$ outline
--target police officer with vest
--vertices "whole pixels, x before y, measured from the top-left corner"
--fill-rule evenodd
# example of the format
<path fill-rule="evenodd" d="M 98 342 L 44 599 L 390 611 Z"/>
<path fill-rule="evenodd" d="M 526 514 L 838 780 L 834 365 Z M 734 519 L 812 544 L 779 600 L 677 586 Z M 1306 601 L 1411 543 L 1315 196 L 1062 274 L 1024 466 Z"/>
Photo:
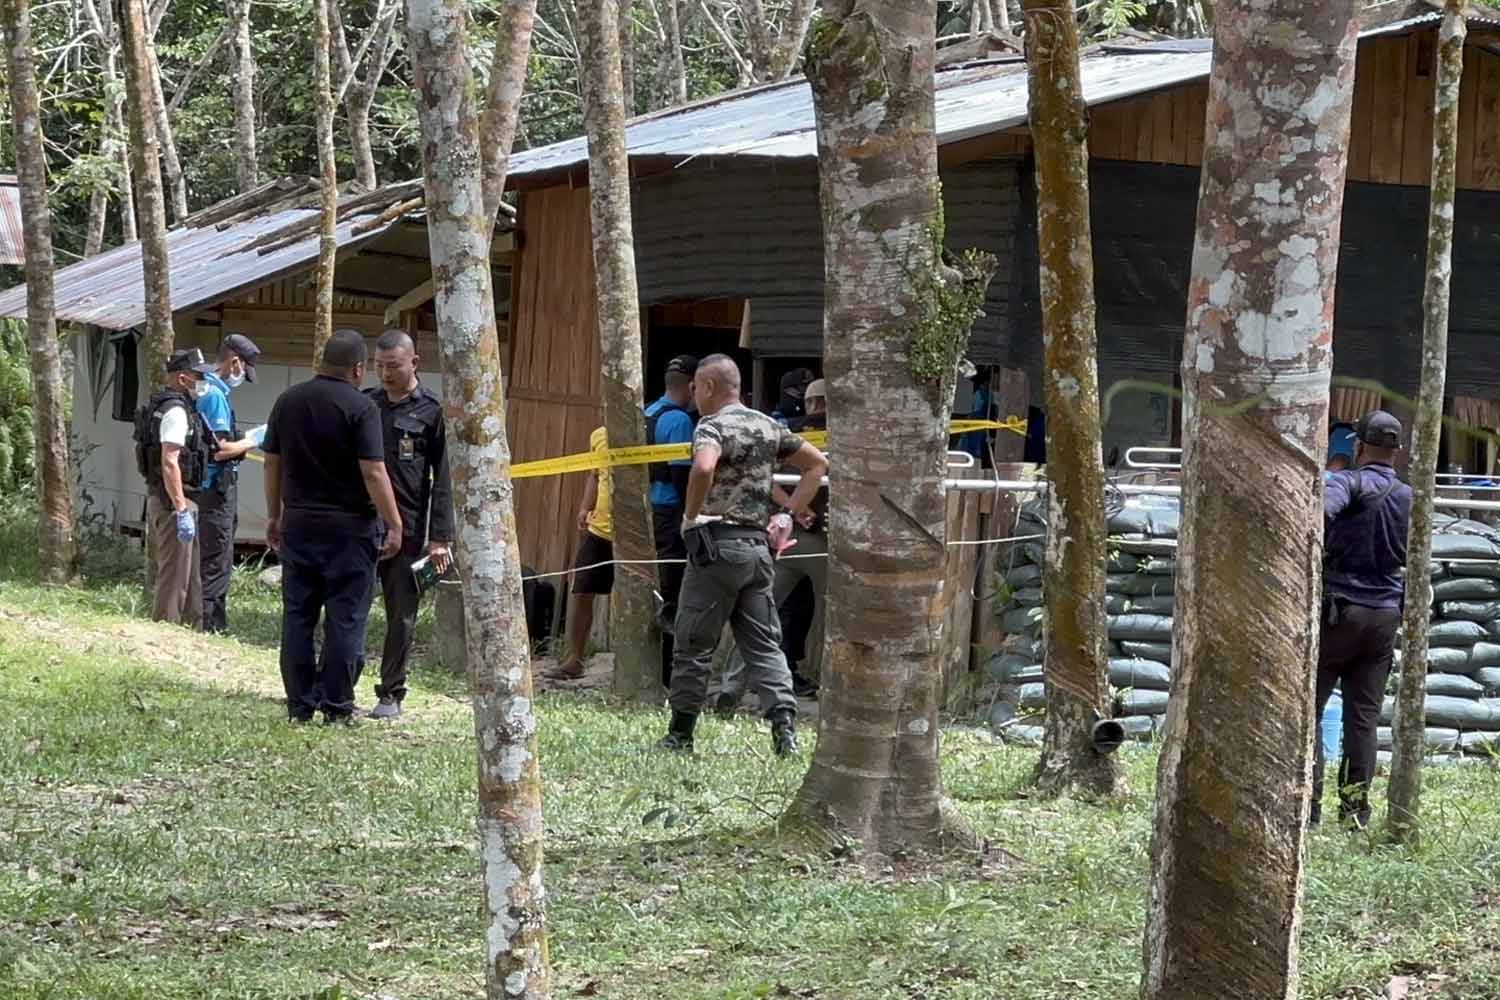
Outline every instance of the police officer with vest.
<path fill-rule="evenodd" d="M 682 562 L 686 556 L 681 530 L 682 515 L 691 464 L 690 458 L 650 466 L 650 490 L 657 559 L 669 561 L 658 566 L 662 601 L 659 619 L 662 624 L 662 684 L 669 687 L 674 657 L 674 640 L 671 624 L 675 619 L 685 568 Z M 665 394 L 645 408 L 646 429 L 645 440 L 648 445 L 687 444 L 693 440 L 695 420 L 689 409 L 693 406 L 692 383 L 699 359 L 691 355 L 681 355 L 671 359 L 665 369 Z"/>
<path fill-rule="evenodd" d="M 207 389 L 197 398 L 196 407 L 216 437 L 218 449 L 210 463 L 199 505 L 199 530 L 203 600 L 203 630 L 220 633 L 227 629 L 227 594 L 231 580 L 237 524 L 237 483 L 239 462 L 257 445 L 255 437 L 240 437 L 229 394 L 247 381 L 255 382 L 259 349 L 247 336 L 231 333 L 221 343 L 213 370 L 202 376 Z"/>
<path fill-rule="evenodd" d="M 387 624 L 381 662 L 381 678 L 375 689 L 379 703 L 369 712 L 372 719 L 399 718 L 406 690 L 407 668 L 421 595 L 412 566 L 426 556 L 439 576 L 450 567 L 455 527 L 442 405 L 437 396 L 421 385 L 417 375 L 418 356 L 410 336 L 399 330 L 386 330 L 376 342 L 375 368 L 380 385 L 363 390 L 379 409 L 385 450 L 385 464 L 405 532 L 399 553 L 379 563 L 378 570 Z"/>
<path fill-rule="evenodd" d="M 1388 412 L 1374 411 L 1358 422 L 1354 468 L 1330 473 L 1324 477 L 1325 541 L 1324 570 L 1324 611 L 1316 686 L 1316 720 L 1321 720 L 1335 684 L 1341 685 L 1343 697 L 1343 753 L 1338 776 L 1341 821 L 1365 828 L 1371 815 L 1368 793 L 1375 769 L 1377 728 L 1386 682 L 1392 666 L 1395 635 L 1401 623 L 1409 520 L 1413 490 L 1398 480 L 1392 463 L 1403 436 L 1400 422 Z M 1324 769 L 1323 746 L 1315 728 L 1314 790 L 1310 823 L 1320 821 Z"/>
<path fill-rule="evenodd" d="M 204 379 L 213 369 L 198 348 L 174 351 L 167 362 L 165 386 L 137 410 L 134 435 L 138 468 L 145 478 L 148 491 L 146 530 L 150 532 L 154 577 L 152 620 L 200 627 L 203 610 L 197 516 L 197 504 L 215 445 L 215 437 L 195 407 L 195 399 L 208 389 Z"/>

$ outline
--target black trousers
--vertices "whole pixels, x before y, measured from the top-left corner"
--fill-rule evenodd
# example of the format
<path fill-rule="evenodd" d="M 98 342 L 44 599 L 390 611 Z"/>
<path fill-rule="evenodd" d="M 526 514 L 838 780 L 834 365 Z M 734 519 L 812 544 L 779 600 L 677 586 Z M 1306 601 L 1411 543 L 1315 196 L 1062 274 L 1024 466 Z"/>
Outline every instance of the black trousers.
<path fill-rule="evenodd" d="M 1378 724 L 1386 684 L 1393 662 L 1393 642 L 1401 621 L 1400 609 L 1378 609 L 1339 603 L 1336 624 L 1324 623 L 1321 632 L 1314 723 L 1315 763 L 1313 797 L 1313 816 L 1320 819 L 1325 765 L 1319 724 L 1336 683 L 1341 686 L 1343 702 L 1343 750 L 1338 775 L 1341 818 L 1353 815 L 1367 824 L 1371 813 L 1368 794 L 1375 770 Z"/>
<path fill-rule="evenodd" d="M 420 539 L 407 535 L 400 551 L 394 556 L 379 563 L 377 570 L 386 614 L 386 630 L 380 669 L 381 680 L 375 687 L 377 697 L 403 701 L 407 690 L 408 665 L 421 595 L 411 571 L 412 564 L 422 558 L 427 549 Z"/>
<path fill-rule="evenodd" d="M 290 717 L 304 720 L 320 709 L 329 717 L 347 716 L 354 710 L 354 686 L 362 650 L 377 552 L 374 523 L 360 518 L 303 517 L 296 512 L 287 512 L 281 549 L 283 618 L 280 664 Z M 323 627 L 323 648 L 320 656 L 315 649 L 315 632 L 321 616 Z"/>
<path fill-rule="evenodd" d="M 675 622 L 686 566 L 682 561 L 657 566 L 664 605 L 660 619 L 663 624 L 661 648 L 661 677 L 663 686 L 670 688 L 675 645 L 671 624 Z M 685 560 L 687 555 L 681 532 L 682 508 L 653 507 L 653 520 L 657 558 L 665 560 Z"/>
<path fill-rule="evenodd" d="M 202 628 L 205 632 L 223 632 L 227 630 L 227 593 L 230 586 L 234 561 L 234 541 L 237 528 L 237 472 L 221 469 L 214 488 L 203 492 L 198 501 L 198 525 L 203 609 Z"/>

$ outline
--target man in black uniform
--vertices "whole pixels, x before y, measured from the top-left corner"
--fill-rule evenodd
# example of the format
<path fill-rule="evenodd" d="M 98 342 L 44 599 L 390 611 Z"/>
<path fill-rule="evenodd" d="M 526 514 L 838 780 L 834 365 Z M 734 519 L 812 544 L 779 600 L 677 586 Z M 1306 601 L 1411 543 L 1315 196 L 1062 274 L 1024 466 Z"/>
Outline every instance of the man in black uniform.
<path fill-rule="evenodd" d="M 428 556 L 438 576 L 446 572 L 451 563 L 450 543 L 455 534 L 442 405 L 437 396 L 421 385 L 417 375 L 418 356 L 411 338 L 400 330 L 386 330 L 377 341 L 375 366 L 380 385 L 364 390 L 379 408 L 384 443 L 385 465 L 405 531 L 400 552 L 379 564 L 378 570 L 386 614 L 387 627 L 381 662 L 381 678 L 375 689 L 378 701 L 370 717 L 386 720 L 400 716 L 406 689 L 407 667 L 421 594 L 412 571 L 412 564 Z"/>
<path fill-rule="evenodd" d="M 1325 474 L 1324 621 L 1321 632 L 1314 721 L 1315 764 L 1311 824 L 1320 822 L 1324 767 L 1323 748 L 1316 721 L 1321 719 L 1336 683 L 1343 691 L 1343 757 L 1339 770 L 1340 819 L 1364 828 L 1371 814 L 1368 794 L 1375 767 L 1377 726 L 1387 678 L 1392 667 L 1394 638 L 1401 622 L 1409 519 L 1412 499 L 1411 488 L 1398 480 L 1391 464 L 1403 435 L 1399 421 L 1386 411 L 1373 411 L 1358 423 L 1355 468 Z"/>
<path fill-rule="evenodd" d="M 386 472 L 379 409 L 357 388 L 364 375 L 366 346 L 359 332 L 345 329 L 334 332 L 324 349 L 323 362 L 316 376 L 285 391 L 273 406 L 264 441 L 268 545 L 279 554 L 282 567 L 283 622 L 280 661 L 290 720 L 305 723 L 320 708 L 328 723 L 353 721 L 355 672 L 360 657 L 377 555 L 391 557 L 401 546 L 402 522 Z M 314 652 L 314 634 L 321 615 L 324 638 L 321 660 Z M 377 534 L 383 520 L 384 539 Z"/>

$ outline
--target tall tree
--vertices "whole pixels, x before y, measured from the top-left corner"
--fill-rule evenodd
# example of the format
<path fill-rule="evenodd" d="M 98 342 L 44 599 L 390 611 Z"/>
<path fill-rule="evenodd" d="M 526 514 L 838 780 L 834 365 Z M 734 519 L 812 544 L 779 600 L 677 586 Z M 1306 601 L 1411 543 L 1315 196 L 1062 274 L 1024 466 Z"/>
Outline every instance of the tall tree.
<path fill-rule="evenodd" d="M 330 20 L 333 39 L 333 53 L 336 61 L 334 83 L 335 103 L 343 103 L 349 125 L 350 141 L 355 163 L 356 182 L 363 190 L 373 190 L 379 183 L 373 153 L 370 128 L 370 115 L 379 85 L 395 52 L 395 24 L 401 8 L 400 1 L 379 5 L 369 28 L 353 52 L 349 47 L 339 3 L 332 3 Z M 356 75 L 362 65 L 363 76 Z"/>
<path fill-rule="evenodd" d="M 618 0 L 618 24 L 619 36 L 618 40 L 621 69 L 621 89 L 623 105 L 627 119 L 635 114 L 635 86 L 636 72 L 634 19 L 633 14 L 633 0 Z"/>
<path fill-rule="evenodd" d="M 546 943 L 542 864 L 543 828 L 529 641 L 526 629 L 489 252 L 493 217 L 484 207 L 481 150 L 468 43 L 468 26 L 464 0 L 410 0 L 407 10 L 408 37 L 417 86 L 428 225 L 445 390 L 445 406 L 458 533 L 456 559 L 462 582 L 478 759 L 479 821 L 487 916 L 486 995 L 492 1000 L 544 1000 L 551 995 Z"/>
<path fill-rule="evenodd" d="M 256 68 L 251 31 L 251 0 L 226 0 L 226 12 L 233 43 L 232 94 L 234 121 L 234 153 L 237 191 L 243 194 L 258 185 L 257 143 L 254 88 Z"/>
<path fill-rule="evenodd" d="M 484 159 L 484 202 L 486 212 L 493 218 L 499 209 L 504 191 L 509 154 L 516 134 L 536 14 L 537 0 L 507 0 L 497 22 L 493 55 L 481 125 Z"/>
<path fill-rule="evenodd" d="M 1031 132 L 1036 164 L 1040 284 L 1043 323 L 1047 452 L 1059 460 L 1048 463 L 1049 526 L 1045 568 L 1047 715 L 1036 783 L 1043 793 L 1058 795 L 1077 789 L 1104 797 L 1124 793 L 1124 770 L 1116 756 L 1096 752 L 1091 736 L 1095 722 L 1109 716 L 1110 689 L 1107 676 L 1105 593 L 1106 534 L 1088 181 L 1087 112 L 1081 85 L 1077 18 L 1073 0 L 1025 0 Z"/>
<path fill-rule="evenodd" d="M 1303 839 L 1309 812 L 1313 684 L 1319 641 L 1323 461 L 1332 355 L 1332 326 L 1356 45 L 1355 7 L 1341 0 L 1234 0 L 1217 19 L 1182 371 L 1185 431 L 1182 526 L 1178 552 L 1172 700 L 1160 763 L 1145 951 L 1144 1000 L 1198 1000 L 1203 997 L 1294 998 L 1303 878 Z"/>
<path fill-rule="evenodd" d="M 129 144 L 139 220 L 146 311 L 145 334 L 143 341 L 145 369 L 153 380 L 163 374 L 174 340 L 170 299 L 170 275 L 167 248 L 164 194 L 160 169 L 152 93 L 149 27 L 142 0 L 113 0 L 119 4 L 118 13 L 125 58 L 126 82 L 126 108 L 130 131 Z"/>
<path fill-rule="evenodd" d="M 53 276 L 54 260 L 41 113 L 33 59 L 33 41 L 28 0 L 3 0 L 0 4 L 0 25 L 5 34 L 7 75 L 21 204 L 27 305 L 27 326 L 32 384 L 36 464 L 40 489 L 39 546 L 41 578 L 48 583 L 66 583 L 74 573 L 75 554 L 65 386 L 55 316 Z"/>
<path fill-rule="evenodd" d="M 333 136 L 333 105 L 330 54 L 331 35 L 329 7 L 338 0 L 314 0 L 314 81 L 315 119 L 320 175 L 320 212 L 319 241 L 316 274 L 313 351 L 314 367 L 320 366 L 324 348 L 332 333 L 333 297 L 337 247 L 336 234 L 338 197 L 336 164 Z"/>
<path fill-rule="evenodd" d="M 578 8 L 584 114 L 589 150 L 589 184 L 605 427 L 611 447 L 638 446 L 644 444 L 642 346 L 636 276 L 620 62 L 617 0 L 598 0 Z M 659 587 L 654 567 L 622 566 L 611 601 L 612 645 L 615 649 L 614 690 L 621 697 L 659 704 L 661 697 L 661 665 L 658 640 L 653 628 L 653 591 Z M 654 559 L 655 548 L 647 466 L 635 465 L 614 468 L 614 542 L 616 558 L 626 561 Z"/>
<path fill-rule="evenodd" d="M 769 15 L 763 0 L 733 0 L 733 11 L 743 28 L 743 38 L 736 38 L 725 12 L 715 13 L 714 7 L 723 4 L 723 0 L 699 0 L 699 9 L 721 44 L 740 69 L 742 85 L 752 82 L 773 82 L 790 76 L 795 69 L 817 7 L 816 0 L 791 0 L 779 25 Z"/>
<path fill-rule="evenodd" d="M 657 0 L 656 9 L 658 13 L 665 57 L 658 66 L 666 82 L 662 85 L 667 107 L 687 103 L 687 77 L 682 28 L 683 9 L 679 6 L 680 0 Z"/>
<path fill-rule="evenodd" d="M 1388 830 L 1396 842 L 1416 845 L 1420 835 L 1419 812 L 1424 748 L 1425 687 L 1431 595 L 1430 579 L 1433 507 L 1445 388 L 1459 117 L 1458 113 L 1466 34 L 1464 0 L 1447 0 L 1440 35 L 1435 96 L 1431 191 L 1429 210 L 1421 379 L 1414 429 L 1413 456 L 1410 471 L 1413 495 L 1407 551 L 1402 672 L 1395 712 L 1392 768 L 1388 792 Z"/>
<path fill-rule="evenodd" d="M 118 63 L 120 44 L 120 29 L 111 4 L 97 0 L 82 0 L 82 8 L 96 39 L 100 57 L 100 84 L 104 99 L 104 112 L 100 124 L 100 156 L 115 170 L 123 235 L 126 242 L 135 241 L 137 234 L 131 179 L 130 155 L 121 137 L 125 129 L 124 112 L 124 91 L 121 85 Z M 101 177 L 91 190 L 85 234 L 84 257 L 93 256 L 103 248 L 111 184 L 109 178 Z"/>
<path fill-rule="evenodd" d="M 161 70 L 155 44 L 156 25 L 152 23 L 145 40 L 146 61 L 148 68 L 148 85 L 151 103 L 150 107 L 158 142 L 162 168 L 171 198 L 173 221 L 180 223 L 189 213 L 186 182 L 171 123 L 161 78 Z M 154 17 L 154 21 L 159 22 L 159 15 Z"/>
<path fill-rule="evenodd" d="M 806 68 L 814 97 L 825 261 L 824 369 L 829 381 L 832 521 L 825 659 L 818 739 L 812 765 L 788 813 L 792 824 L 854 837 L 873 853 L 927 847 L 972 836 L 946 801 L 938 764 L 946 552 L 946 437 L 960 359 L 995 262 L 972 253 L 954 266 L 944 260 L 934 112 L 935 3 L 904 0 L 830 0 L 809 47 Z"/>

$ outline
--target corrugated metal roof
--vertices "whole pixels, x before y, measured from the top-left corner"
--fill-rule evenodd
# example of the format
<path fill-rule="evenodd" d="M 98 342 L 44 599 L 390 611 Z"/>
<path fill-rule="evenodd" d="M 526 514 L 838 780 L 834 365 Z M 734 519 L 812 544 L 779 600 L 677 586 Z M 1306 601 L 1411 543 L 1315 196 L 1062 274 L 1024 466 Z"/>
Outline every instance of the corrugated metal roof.
<path fill-rule="evenodd" d="M 19 265 L 24 264 L 24 243 L 19 186 L 15 175 L 0 175 L 0 264 Z"/>
<path fill-rule="evenodd" d="M 246 248 L 258 238 L 297 221 L 317 216 L 315 209 L 288 209 L 228 226 L 180 227 L 169 231 L 167 238 L 171 277 L 171 301 L 175 313 L 222 300 L 238 291 L 305 268 L 317 258 L 317 234 L 265 254 Z M 145 308 L 140 243 L 124 245 L 58 270 L 54 278 L 58 321 L 85 323 L 113 330 L 129 329 L 145 323 Z M 399 219 L 355 236 L 351 230 L 374 217 L 373 213 L 358 213 L 341 220 L 336 231 L 339 248 L 359 246 L 380 236 Z M 22 286 L 0 293 L 0 317 L 25 317 L 26 289 Z"/>
<path fill-rule="evenodd" d="M 1361 33 L 1361 37 L 1369 37 L 1407 32 L 1417 28 L 1423 28 L 1435 25 L 1442 21 L 1444 14 L 1442 10 L 1434 10 L 1368 29 Z M 1491 28 L 1500 27 L 1500 12 L 1489 14 L 1480 13 L 1470 6 L 1465 19 L 1470 28 Z"/>
<path fill-rule="evenodd" d="M 811 157 L 817 155 L 810 86 L 796 79 L 632 121 L 627 130 L 627 148 L 632 157 L 665 157 L 686 160 L 714 156 Z M 941 71 L 937 74 L 936 117 L 939 144 L 950 143 L 1011 128 L 1027 121 L 1027 76 L 1024 64 L 1009 59 Z M 1193 46 L 1189 51 L 1140 46 L 1096 51 L 1081 61 L 1085 98 L 1091 106 L 1207 77 L 1212 54 Z M 587 163 L 586 139 L 578 138 L 515 154 L 508 173 L 515 180 L 553 170 L 575 168 Z"/>

